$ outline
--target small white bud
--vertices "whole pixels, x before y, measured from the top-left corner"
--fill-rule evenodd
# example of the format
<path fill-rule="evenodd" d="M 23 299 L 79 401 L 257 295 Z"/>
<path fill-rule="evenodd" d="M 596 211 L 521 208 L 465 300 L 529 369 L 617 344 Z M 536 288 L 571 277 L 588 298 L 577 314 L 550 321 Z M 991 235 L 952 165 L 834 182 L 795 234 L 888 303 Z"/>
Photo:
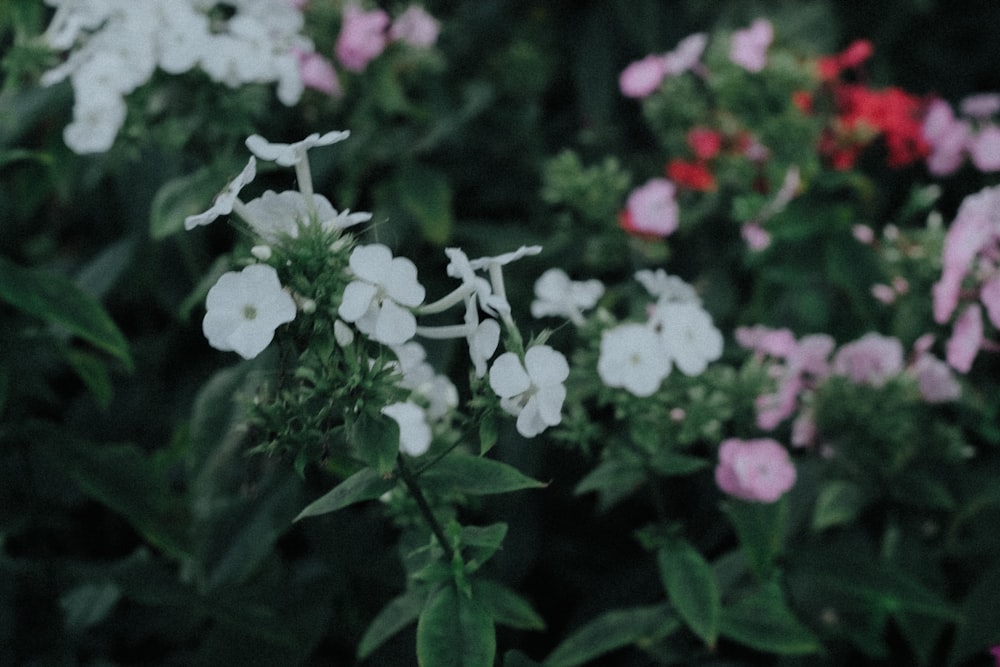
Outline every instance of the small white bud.
<path fill-rule="evenodd" d="M 337 318 L 334 323 L 334 334 L 336 342 L 342 347 L 346 347 L 352 344 L 354 340 L 354 335 L 349 325 Z"/>
<path fill-rule="evenodd" d="M 254 257 L 263 262 L 268 261 L 272 255 L 272 251 L 269 245 L 256 245 L 249 250 Z"/>
<path fill-rule="evenodd" d="M 302 301 L 300 307 L 301 311 L 305 314 L 312 314 L 316 311 L 317 307 L 316 302 L 312 299 L 307 298 Z"/>

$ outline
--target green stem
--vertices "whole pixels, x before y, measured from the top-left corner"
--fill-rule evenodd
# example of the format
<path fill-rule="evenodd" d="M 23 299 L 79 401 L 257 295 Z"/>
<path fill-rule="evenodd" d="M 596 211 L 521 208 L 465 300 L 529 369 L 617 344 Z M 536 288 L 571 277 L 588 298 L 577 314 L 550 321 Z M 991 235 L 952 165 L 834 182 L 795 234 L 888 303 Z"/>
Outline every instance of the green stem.
<path fill-rule="evenodd" d="M 397 464 L 401 479 L 416 502 L 421 513 L 427 522 L 432 532 L 443 549 L 446 559 L 451 563 L 455 558 L 455 553 L 442 527 L 438 521 L 425 497 L 417 480 L 410 470 L 401 452 L 397 457 Z"/>

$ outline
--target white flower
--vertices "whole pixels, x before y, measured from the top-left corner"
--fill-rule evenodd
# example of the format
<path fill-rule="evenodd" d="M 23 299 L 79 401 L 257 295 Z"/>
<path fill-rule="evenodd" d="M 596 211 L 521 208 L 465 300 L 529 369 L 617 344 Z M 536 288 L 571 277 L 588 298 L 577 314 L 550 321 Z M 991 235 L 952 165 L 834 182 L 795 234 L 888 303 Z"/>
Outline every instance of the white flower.
<path fill-rule="evenodd" d="M 412 338 L 416 331 L 416 322 L 414 314 L 406 309 L 418 306 L 424 299 L 425 291 L 418 281 L 416 266 L 407 258 L 393 258 L 390 249 L 380 243 L 355 247 L 349 260 L 349 266 L 357 279 L 347 285 L 338 312 L 343 320 L 354 323 L 361 331 L 377 341 L 389 345 L 399 345 Z"/>
<path fill-rule="evenodd" d="M 677 276 L 668 275 L 662 268 L 655 271 L 647 270 L 636 271 L 635 279 L 642 284 L 652 296 L 660 300 L 682 302 L 700 303 L 700 299 L 693 287 Z"/>
<path fill-rule="evenodd" d="M 185 229 L 190 230 L 197 226 L 209 224 L 221 215 L 227 215 L 232 212 L 233 207 L 238 199 L 239 192 L 247 184 L 253 180 L 256 174 L 256 163 L 255 158 L 251 156 L 247 164 L 238 176 L 233 179 L 222 192 L 217 195 L 213 204 L 207 211 L 196 215 L 185 217 Z"/>
<path fill-rule="evenodd" d="M 517 430 L 523 437 L 530 438 L 561 422 L 561 409 L 566 396 L 566 390 L 563 384 L 569 373 L 569 367 L 564 356 L 550 346 L 534 346 L 527 351 L 523 365 L 516 354 L 509 352 L 500 355 L 494 362 L 489 373 L 490 386 L 501 399 L 501 407 L 510 414 L 517 416 Z"/>
<path fill-rule="evenodd" d="M 431 365 L 425 361 L 426 353 L 422 345 L 413 340 L 400 346 L 392 347 L 399 361 L 399 369 L 402 377 L 398 384 L 401 388 L 409 389 L 428 402 L 427 417 L 432 421 L 443 417 L 458 405 L 458 396 L 457 389 L 446 376 L 436 373 Z"/>
<path fill-rule="evenodd" d="M 268 189 L 259 197 L 247 203 L 240 213 L 246 217 L 248 223 L 263 240 L 269 243 L 278 243 L 283 237 L 298 238 L 300 226 L 309 226 L 314 218 L 325 232 L 343 228 L 372 219 L 370 213 L 337 212 L 327 198 L 319 194 L 312 194 L 312 209 L 309 205 L 309 201 L 303 193 L 294 190 L 277 193 Z"/>
<path fill-rule="evenodd" d="M 602 335 L 598 365 L 598 373 L 605 385 L 612 387 L 622 387 L 637 396 L 644 397 L 652 395 L 659 387 L 663 379 L 669 374 L 671 367 L 671 359 L 663 347 L 659 335 L 649 326 L 636 323 L 629 323 L 612 328 Z"/>
<path fill-rule="evenodd" d="M 473 308 L 478 301 L 478 306 L 488 313 L 495 316 L 501 313 L 510 313 L 510 307 L 505 296 L 494 294 L 489 281 L 475 274 L 475 270 L 465 253 L 460 248 L 446 248 L 445 252 L 450 261 L 446 268 L 447 275 L 462 280 L 463 286 L 473 297 Z"/>
<path fill-rule="evenodd" d="M 706 369 L 708 362 L 718 359 L 723 352 L 723 338 L 718 329 L 714 327 L 710 316 L 698 303 L 688 302 L 669 302 L 660 300 L 655 306 L 651 320 L 660 337 L 661 343 L 672 360 L 683 373 L 690 376 L 699 375 Z"/>
<path fill-rule="evenodd" d="M 411 402 L 397 402 L 382 408 L 381 412 L 398 423 L 400 433 L 399 450 L 411 456 L 419 456 L 427 452 L 431 444 L 432 434 L 424 412 L 419 406 Z"/>
<path fill-rule="evenodd" d="M 328 145 L 347 139 L 350 131 L 333 131 L 323 134 L 313 133 L 301 141 L 290 144 L 269 142 L 260 135 L 252 135 L 245 142 L 248 149 L 261 160 L 273 161 L 282 166 L 293 166 L 302 160 L 309 148 Z"/>
<path fill-rule="evenodd" d="M 536 318 L 548 316 L 564 316 L 578 326 L 584 323 L 581 311 L 594 307 L 604 292 L 604 285 L 599 281 L 594 279 L 586 281 L 572 281 L 562 269 L 550 268 L 541 275 L 534 285 L 534 291 L 537 298 L 531 303 L 531 313 Z"/>
<path fill-rule="evenodd" d="M 245 268 L 240 272 L 228 272 L 222 275 L 208 293 L 206 301 L 207 311 L 203 321 L 203 331 L 211 346 L 222 351 L 235 351 L 246 359 L 254 358 L 269 345 L 278 326 L 294 319 L 296 312 L 294 300 L 281 286 L 275 270 L 268 265 L 256 264 Z"/>
<path fill-rule="evenodd" d="M 113 145 L 117 134 L 124 122 L 127 111 L 125 101 L 118 94 L 110 93 L 102 97 L 90 97 L 87 102 L 75 104 L 73 111 L 73 121 L 64 128 L 63 139 L 67 146 L 76 153 L 81 155 L 107 152 Z"/>

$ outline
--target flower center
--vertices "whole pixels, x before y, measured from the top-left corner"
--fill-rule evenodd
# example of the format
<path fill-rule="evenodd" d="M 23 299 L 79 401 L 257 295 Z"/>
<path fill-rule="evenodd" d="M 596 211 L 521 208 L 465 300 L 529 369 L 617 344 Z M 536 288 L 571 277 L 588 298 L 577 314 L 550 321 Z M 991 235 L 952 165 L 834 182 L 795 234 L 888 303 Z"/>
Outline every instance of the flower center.
<path fill-rule="evenodd" d="M 256 319 L 258 313 L 257 309 L 254 305 L 248 304 L 243 307 L 242 313 L 245 320 L 250 321 Z"/>

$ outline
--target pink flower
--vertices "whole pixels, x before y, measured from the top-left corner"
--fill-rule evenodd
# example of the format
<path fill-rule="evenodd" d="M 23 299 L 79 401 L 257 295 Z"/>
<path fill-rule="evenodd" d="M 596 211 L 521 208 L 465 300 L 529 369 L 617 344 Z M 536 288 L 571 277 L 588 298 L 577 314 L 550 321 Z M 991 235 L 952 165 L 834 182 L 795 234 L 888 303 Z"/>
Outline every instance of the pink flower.
<path fill-rule="evenodd" d="M 390 21 L 389 15 L 381 10 L 364 11 L 356 5 L 350 4 L 343 9 L 343 22 L 335 46 L 335 53 L 338 59 L 347 70 L 360 73 L 367 67 L 368 63 L 383 52 L 387 44 L 386 30 Z"/>
<path fill-rule="evenodd" d="M 986 308 L 989 321 L 997 328 L 1000 329 L 1000 274 L 996 274 L 981 285 L 979 296 L 981 302 Z"/>
<path fill-rule="evenodd" d="M 857 241 L 866 245 L 872 245 L 875 239 L 874 234 L 874 230 L 869 226 L 862 224 L 855 224 L 852 228 L 852 234 Z"/>
<path fill-rule="evenodd" d="M 846 344 L 840 348 L 834 356 L 832 363 L 832 374 L 847 376 L 852 382 L 878 387 L 883 386 L 888 379 L 899 374 L 903 369 L 903 347 L 898 339 L 872 332 L 851 343 Z"/>
<path fill-rule="evenodd" d="M 756 19 L 748 29 L 735 31 L 732 36 L 729 55 L 732 62 L 751 72 L 759 72 L 767 65 L 767 51 L 774 37 L 772 24 L 767 19 Z"/>
<path fill-rule="evenodd" d="M 956 119 L 948 103 L 940 99 L 935 99 L 927 107 L 922 127 L 922 134 L 932 150 L 926 160 L 928 169 L 933 175 L 946 176 L 957 170 L 963 162 L 970 132 L 968 123 Z"/>
<path fill-rule="evenodd" d="M 948 365 L 929 353 L 920 355 L 911 367 L 910 372 L 915 376 L 921 396 L 929 403 L 938 403 L 956 400 L 961 395 L 961 387 Z"/>
<path fill-rule="evenodd" d="M 669 180 L 656 178 L 633 190 L 628 198 L 626 208 L 626 230 L 640 235 L 664 237 L 676 230 L 678 222 L 678 206 L 674 198 L 676 188 Z"/>
<path fill-rule="evenodd" d="M 792 423 L 791 444 L 796 447 L 811 447 L 815 442 L 817 433 L 817 429 L 814 417 L 811 410 L 803 410 Z"/>
<path fill-rule="evenodd" d="M 974 359 L 982 345 L 983 339 L 983 327 L 981 310 L 978 304 L 972 304 L 966 308 L 955 323 L 951 337 L 946 344 L 946 358 L 949 365 L 956 370 L 962 373 L 966 373 L 970 370 Z"/>
<path fill-rule="evenodd" d="M 734 336 L 738 344 L 745 348 L 757 351 L 759 353 L 778 358 L 785 358 L 791 355 L 798 346 L 793 333 L 788 328 L 776 329 L 771 329 L 763 325 L 756 325 L 752 327 L 740 327 L 735 330 Z"/>
<path fill-rule="evenodd" d="M 981 93 L 968 96 L 962 100 L 960 104 L 961 110 L 964 115 L 980 119 L 985 119 L 990 117 L 1000 110 L 1000 94 L 994 93 Z"/>
<path fill-rule="evenodd" d="M 991 172 L 1000 170 L 1000 127 L 991 124 L 981 129 L 979 133 L 969 139 L 967 147 L 972 161 L 976 168 L 983 172 Z"/>
<path fill-rule="evenodd" d="M 1000 667 L 1000 645 L 992 647 L 989 652 L 995 661 L 995 667 Z"/>
<path fill-rule="evenodd" d="M 298 58 L 300 75 L 305 86 L 333 96 L 338 97 L 343 93 L 336 73 L 330 61 L 316 53 L 298 50 L 294 53 Z"/>
<path fill-rule="evenodd" d="M 709 160 L 715 157 L 719 153 L 722 143 L 722 137 L 720 133 L 706 127 L 697 126 L 689 130 L 686 136 L 686 140 L 697 158 L 701 160 Z"/>
<path fill-rule="evenodd" d="M 628 97 L 641 99 L 650 95 L 660 86 L 666 75 L 665 59 L 661 56 L 649 55 L 641 60 L 633 62 L 624 69 L 619 78 L 619 84 L 622 94 Z"/>
<path fill-rule="evenodd" d="M 675 76 L 697 67 L 701 56 L 709 40 L 705 33 L 696 33 L 683 38 L 673 50 L 664 55 L 665 71 L 667 76 Z"/>
<path fill-rule="evenodd" d="M 741 230 L 741 234 L 748 247 L 753 251 L 760 251 L 765 249 L 771 244 L 771 236 L 759 222 L 749 222 L 744 224 Z"/>
<path fill-rule="evenodd" d="M 733 496 L 747 501 L 768 503 L 775 502 L 794 485 L 796 478 L 796 470 L 785 448 L 772 438 L 751 440 L 728 439 L 722 442 L 719 451 L 719 462 L 715 470 L 715 480 L 721 490 Z"/>
<path fill-rule="evenodd" d="M 412 5 L 394 20 L 389 30 L 389 39 L 395 41 L 401 41 L 418 48 L 430 48 L 436 43 L 440 29 L 440 23 L 420 6 Z"/>

